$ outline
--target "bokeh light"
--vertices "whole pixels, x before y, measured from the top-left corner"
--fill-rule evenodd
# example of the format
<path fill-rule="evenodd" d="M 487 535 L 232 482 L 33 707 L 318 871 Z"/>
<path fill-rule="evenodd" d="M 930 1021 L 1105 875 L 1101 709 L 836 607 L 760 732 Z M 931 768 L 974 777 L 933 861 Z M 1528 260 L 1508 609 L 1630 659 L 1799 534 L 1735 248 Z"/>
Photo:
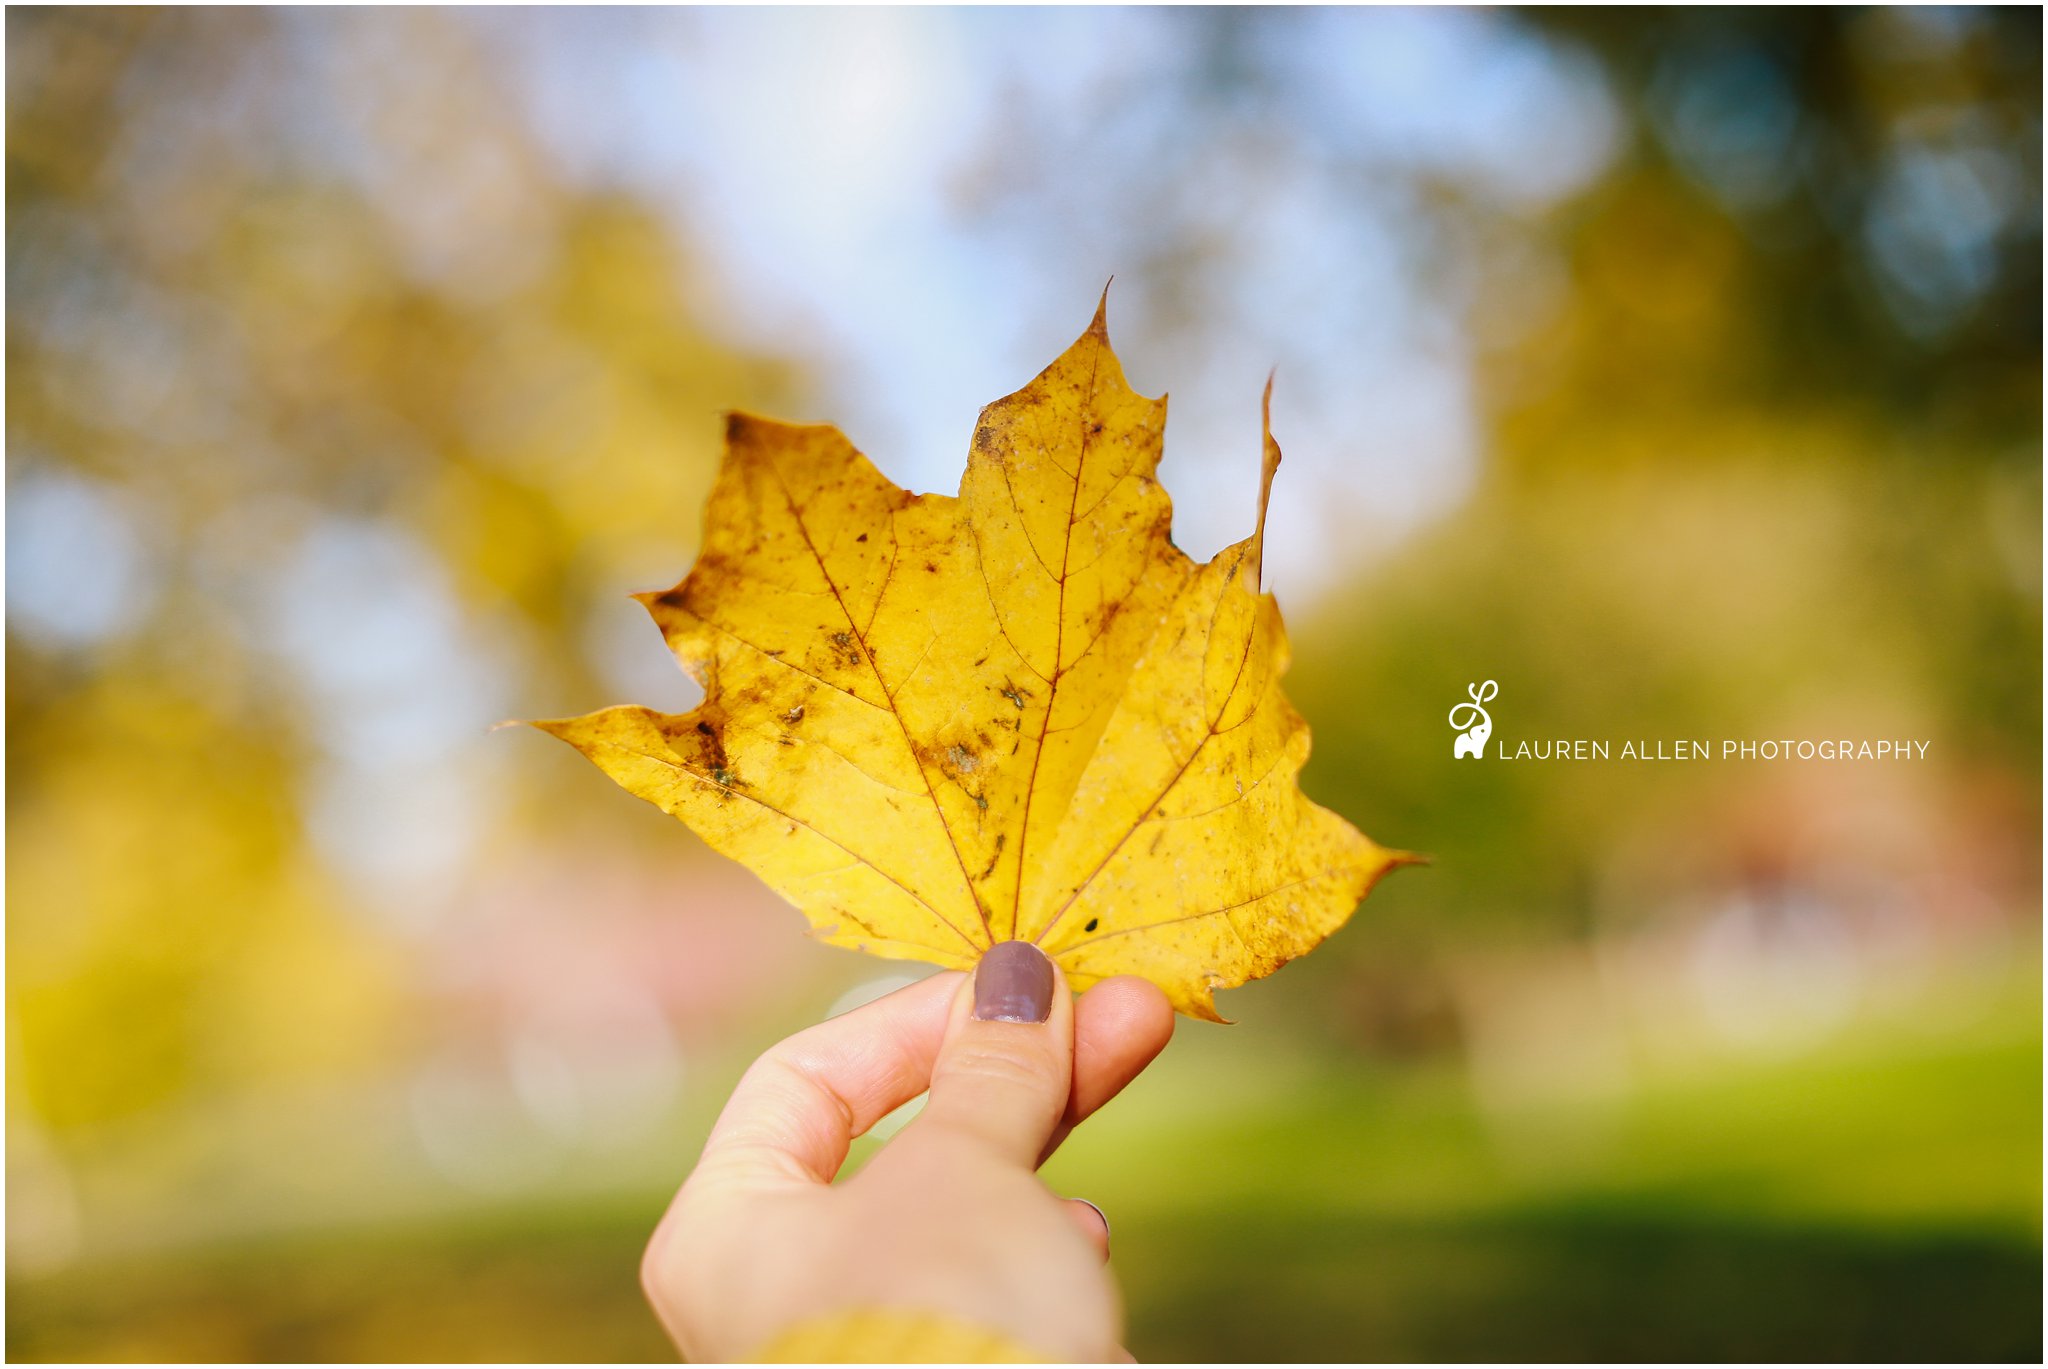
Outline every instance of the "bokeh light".
<path fill-rule="evenodd" d="M 638 1250 L 738 1071 L 779 1035 L 901 984 L 901 969 L 814 946 L 762 885 L 514 719 L 696 698 L 627 593 L 672 584 L 690 564 L 726 408 L 837 423 L 898 482 L 952 488 L 978 406 L 1018 387 L 1080 331 L 1109 277 L 1111 334 L 1138 389 L 1174 392 L 1164 471 L 1180 546 L 1203 557 L 1248 531 L 1261 383 L 1277 368 L 1272 568 L 1297 647 L 1291 693 L 1315 729 L 1310 795 L 1436 864 L 1390 881 L 1324 951 L 1224 1001 L 1235 1028 L 1188 1026 L 1160 1065 L 1053 1160 L 1048 1180 L 1110 1209 L 1140 1359 L 2037 1359 L 2041 1351 L 2041 34 L 2034 10 L 1551 10 L 11 10 L 7 16 L 8 1350 L 14 1359 L 649 1359 L 669 1353 L 636 1288 Z M 1443 711 L 1486 678 L 1519 737 L 1920 737 L 1914 763 L 1454 763 Z"/>

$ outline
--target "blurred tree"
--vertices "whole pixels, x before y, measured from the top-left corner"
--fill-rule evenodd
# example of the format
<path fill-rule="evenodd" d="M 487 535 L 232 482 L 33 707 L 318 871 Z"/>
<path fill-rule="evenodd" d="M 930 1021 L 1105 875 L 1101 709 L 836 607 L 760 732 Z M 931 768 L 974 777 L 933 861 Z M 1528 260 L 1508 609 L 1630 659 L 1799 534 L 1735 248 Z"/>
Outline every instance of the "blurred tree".
<path fill-rule="evenodd" d="M 572 755 L 477 735 L 491 719 L 659 697 L 675 676 L 621 590 L 663 583 L 687 563 L 724 406 L 793 410 L 803 378 L 708 334 L 696 255 L 646 204 L 726 153 L 784 177 L 777 138 L 881 149 L 940 279 L 1119 281 L 1118 344 L 1187 411 L 1281 358 L 1280 433 L 1299 472 L 1330 458 L 1279 525 L 1331 556 L 1410 530 L 1314 609 L 1292 597 L 1296 698 L 1317 733 L 1309 791 L 1437 865 L 1389 882 L 1331 946 L 1227 1006 L 1323 1027 L 1324 1061 L 1300 1031 L 1190 1032 L 1135 1094 L 1058 1159 L 1080 1192 L 1120 1192 L 1139 1350 L 1490 1355 L 1868 1357 L 1909 1342 L 1946 1358 L 2039 1357 L 2040 16 L 2027 10 L 1432 11 L 1232 9 L 935 13 L 833 31 L 885 56 L 955 51 L 1044 77 L 1026 91 L 829 47 L 851 140 L 772 80 L 776 129 L 665 123 L 689 73 L 782 57 L 793 29 L 681 18 L 671 52 L 658 25 L 414 11 L 15 9 L 8 14 L 9 1346 L 53 1358 L 617 1357 L 665 1350 L 635 1306 L 632 1265 L 694 1122 L 658 1126 L 621 1151 L 611 1121 L 668 1106 L 674 1041 L 741 1046 L 769 1029 L 731 1025 L 786 962 L 602 923 L 623 903 L 675 928 L 676 827 L 593 784 Z M 1931 736 L 1933 758 L 1910 767 L 1454 763 L 1444 712 L 1479 679 L 1499 679 L 1496 739 L 1829 733 Z M 1732 963 L 1809 1023 L 1851 988 L 1950 974 L 1950 997 L 1808 1053 L 1737 994 L 1713 1025 L 1778 1054 L 1640 1059 Z M 472 1050 L 497 1005 L 462 975 L 534 997 L 570 981 L 621 1013 L 576 1023 L 582 1054 Z M 364 1231 L 431 1148 L 447 1192 L 476 1192 L 481 1220 Z M 488 1163 L 580 1106 L 585 1165 L 492 1190 Z M 955 222 L 926 221 L 917 140 L 979 121 L 981 156 L 950 184 Z M 650 964 L 698 1025 L 647 1044 L 624 968 Z M 609 105 L 579 136 L 647 144 L 561 165 L 530 122 Z M 1248 442 L 1209 465 L 1182 443 L 1168 485 L 1241 489 Z M 1353 422 L 1310 435 L 1298 395 L 1348 398 Z M 509 98 L 537 47 L 564 54 L 547 94 Z M 685 871 L 703 900 L 749 916 L 744 882 Z M 550 938 L 504 927 L 519 900 L 576 924 Z M 1501 1099 L 1563 1087 L 1532 1130 Z M 315 1227 L 280 1245 L 221 1241 L 272 1222 Z M 735 1060 L 688 1057 L 707 1106 Z M 1253 1309 L 1218 1328 L 1219 1289 Z M 608 190 L 638 161 L 647 197 Z"/>
<path fill-rule="evenodd" d="M 1428 893 L 1398 888 L 1347 953 L 1362 966 L 1395 943 L 1478 944 L 1504 935 L 1579 937 L 1683 914 L 1756 880 L 1810 894 L 1861 937 L 1904 903 L 1910 920 L 1954 930 L 1958 908 L 1988 895 L 2005 927 L 2026 922 L 2040 892 L 2040 355 L 2039 14 L 1809 11 L 1797 17 L 1737 12 L 1531 12 L 1529 21 L 1598 50 L 1628 120 L 1620 157 L 1594 185 L 1534 220 L 1479 219 L 1466 226 L 1469 313 L 1491 460 L 1470 505 L 1399 552 L 1351 602 L 1329 605 L 1303 638 L 1302 707 L 1319 725 L 1314 778 L 1371 830 L 1439 854 Z M 1741 764 L 1451 766 L 1442 715 L 1473 680 L 1500 680 L 1496 741 L 1859 736 L 1933 738 L 1931 762 L 1903 773 Z"/>
<path fill-rule="evenodd" d="M 1403 29 L 1395 15 L 1209 10 L 1145 32 L 1172 56 L 1147 70 L 1156 107 L 1119 71 L 1012 126 L 962 188 L 965 211 L 1016 235 L 1048 207 L 1110 245 L 1141 306 L 1131 353 L 1183 353 L 1242 320 L 1232 280 L 1290 241 L 1287 206 L 1308 205 L 1349 253 L 1330 257 L 1323 287 L 1349 298 L 1358 276 L 1409 280 L 1410 346 L 1437 348 L 1470 369 L 1480 466 L 1469 501 L 1397 546 L 1297 623 L 1296 694 L 1317 735 L 1307 786 L 1380 838 L 1436 854 L 1434 870 L 1391 881 L 1340 939 L 1260 1001 L 1343 1019 L 1406 1052 L 1455 1040 L 1445 957 L 1485 946 L 1591 937 L 1604 926 L 1670 918 L 1766 864 L 1796 882 L 1863 860 L 1877 890 L 1905 888 L 1920 920 L 1987 890 L 2009 926 L 2038 899 L 2040 703 L 2040 17 L 2030 10 L 1595 10 L 1461 16 L 1465 45 Z M 1500 681 L 1497 739 L 1860 734 L 1933 737 L 1934 759 L 1897 786 L 1839 773 L 1805 789 L 1802 837 L 1765 851 L 1754 816 L 1791 801 L 1786 776 L 1733 766 L 1452 766 L 1445 710 L 1488 677 Z M 1491 101 L 1402 100 L 1406 61 L 1476 79 Z M 1110 200 L 1076 177 L 1108 129 L 1127 169 Z M 1369 470 L 1388 438 L 1373 430 L 1334 439 Z M 1361 357 L 1312 354 L 1282 371 L 1358 370 Z M 1831 907 L 1874 907 L 1869 887 L 1832 891 Z M 1259 326 L 1278 337 L 1293 329 L 1284 300 Z M 1129 219 L 1132 202 L 1172 208 Z"/>
<path fill-rule="evenodd" d="M 1596 50 L 1632 121 L 1627 153 L 1606 184 L 1571 211 L 1574 261 L 1595 310 L 1552 363 L 1556 393 L 1600 396 L 1611 423 L 1657 403 L 1668 385 L 1689 380 L 1697 404 L 1715 395 L 1797 405 L 1821 396 L 1871 411 L 1897 431 L 1959 436 L 1953 453 L 2030 467 L 2037 458 L 2042 307 L 2040 146 L 2041 14 L 2033 10 L 1913 8 L 1866 12 L 1729 8 L 1689 11 L 1531 10 L 1528 21 Z M 1581 372 L 1596 353 L 1610 358 L 1606 373 Z"/>
<path fill-rule="evenodd" d="M 377 908 L 378 874 L 407 873 L 407 819 L 363 834 L 380 794 L 426 794 L 454 840 L 509 842 L 562 820 L 563 807 L 447 748 L 507 714 L 601 700 L 616 644 L 591 632 L 595 608 L 687 565 L 724 406 L 787 404 L 795 376 L 773 360 L 737 354 L 690 323 L 688 277 L 669 228 L 629 199 L 564 183 L 499 90 L 473 31 L 426 11 L 367 28 L 310 13 L 37 9 L 10 15 L 8 189 L 10 1048 L 12 1101 L 60 1130 L 249 1084 L 389 1064 L 419 1029 L 407 945 Z"/>

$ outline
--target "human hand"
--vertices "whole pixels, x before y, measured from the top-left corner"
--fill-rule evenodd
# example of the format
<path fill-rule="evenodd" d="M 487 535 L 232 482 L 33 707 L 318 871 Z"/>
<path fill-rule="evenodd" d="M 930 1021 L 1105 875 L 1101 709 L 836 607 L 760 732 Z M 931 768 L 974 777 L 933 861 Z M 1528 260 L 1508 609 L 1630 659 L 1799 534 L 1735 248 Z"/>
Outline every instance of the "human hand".
<path fill-rule="evenodd" d="M 852 1309 L 889 1309 L 940 1316 L 988 1330 L 1048 1358 L 1096 1362 L 1121 1356 L 1121 1302 L 1106 1269 L 1108 1231 L 1099 1210 L 1054 1196 L 1033 1173 L 1073 1127 L 1113 1097 L 1162 1050 L 1173 1030 L 1173 1011 L 1155 985 L 1129 976 L 1105 980 L 1074 1000 L 1059 969 L 1028 943 L 1008 942 L 991 949 L 973 974 L 942 973 L 783 1040 L 747 1070 L 645 1252 L 642 1283 L 664 1326 L 689 1360 L 733 1360 L 757 1353 L 789 1329 Z M 853 1139 L 929 1087 L 924 1110 L 848 1182 L 832 1184 Z"/>

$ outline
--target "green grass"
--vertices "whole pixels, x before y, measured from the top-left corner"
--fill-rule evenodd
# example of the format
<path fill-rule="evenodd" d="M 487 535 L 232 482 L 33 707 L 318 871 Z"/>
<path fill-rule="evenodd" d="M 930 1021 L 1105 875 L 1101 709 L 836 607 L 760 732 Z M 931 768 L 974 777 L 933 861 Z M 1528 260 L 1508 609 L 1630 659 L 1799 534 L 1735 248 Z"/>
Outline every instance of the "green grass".
<path fill-rule="evenodd" d="M 2028 992 L 1958 1032 L 1865 1031 L 1798 1059 L 1645 1072 L 1611 1105 L 1487 1113 L 1455 1068 L 1369 1069 L 1357 1063 L 1265 1059 L 1270 1033 L 1192 1030 L 1129 1097 L 1080 1133 L 1046 1171 L 1055 1189 L 1100 1200 L 1115 1221 L 1115 1265 L 1130 1304 L 1130 1344 L 1141 1359 L 1860 1359 L 2031 1360 L 2041 1356 L 2041 1061 L 2037 996 Z M 349 1234 L 249 1242 L 79 1265 L 46 1279 L 10 1279 L 8 1349 L 11 1359 L 660 1359 L 668 1350 L 637 1295 L 637 1253 L 667 1194 L 631 1190 Z"/>

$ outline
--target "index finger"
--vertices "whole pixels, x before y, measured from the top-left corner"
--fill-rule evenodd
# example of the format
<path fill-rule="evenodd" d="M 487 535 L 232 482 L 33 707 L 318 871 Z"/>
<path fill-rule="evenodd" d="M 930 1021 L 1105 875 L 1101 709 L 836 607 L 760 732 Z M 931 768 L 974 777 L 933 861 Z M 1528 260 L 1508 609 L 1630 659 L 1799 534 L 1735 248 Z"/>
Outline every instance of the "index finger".
<path fill-rule="evenodd" d="M 707 1141 L 695 1173 L 747 1184 L 829 1184 L 843 1165 L 853 1140 L 927 1089 L 961 972 L 943 972 L 789 1037 L 762 1056 L 743 1076 Z M 1130 977 L 1117 977 L 1090 988 L 1075 1004 L 1075 1051 L 1072 1090 L 1067 1112 L 1041 1156 L 1049 1155 L 1078 1123 L 1116 1095 L 1164 1047 L 1174 1028 L 1173 1012 L 1155 986 Z"/>
<path fill-rule="evenodd" d="M 829 1184 L 844 1162 L 852 1141 L 889 1113 L 925 1091 L 945 1029 L 949 1006 L 963 975 L 956 971 L 939 973 L 789 1037 L 765 1053 L 745 1073 L 713 1129 L 693 1177 L 709 1174 L 732 1181 L 771 1184 Z"/>

